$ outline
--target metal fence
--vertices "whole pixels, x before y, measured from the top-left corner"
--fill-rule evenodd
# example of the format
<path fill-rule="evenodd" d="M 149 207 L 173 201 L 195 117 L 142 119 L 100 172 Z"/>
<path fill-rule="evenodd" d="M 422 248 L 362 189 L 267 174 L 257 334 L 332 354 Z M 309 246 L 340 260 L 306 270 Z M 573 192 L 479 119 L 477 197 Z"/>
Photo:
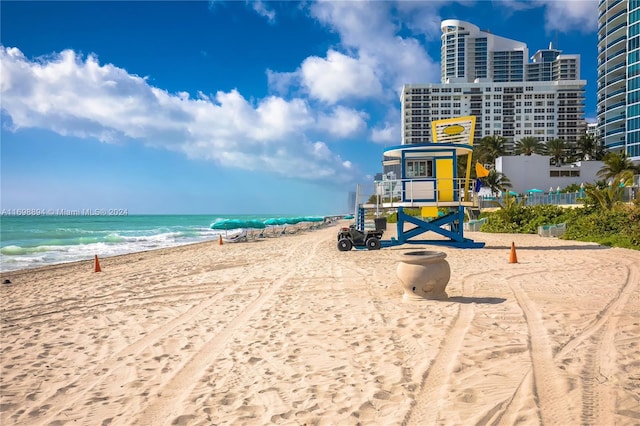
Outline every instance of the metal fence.
<path fill-rule="evenodd" d="M 464 222 L 463 226 L 463 230 L 466 231 L 470 231 L 475 232 L 480 231 L 481 228 L 483 224 L 487 223 L 488 220 L 485 216 L 485 218 L 474 220 L 470 220 L 466 222 Z"/>
<path fill-rule="evenodd" d="M 577 192 L 573 193 L 534 193 L 523 195 L 509 196 L 516 199 L 516 202 L 521 202 L 524 200 L 524 206 L 546 205 L 550 204 L 555 205 L 581 205 L 585 196 L 583 192 Z M 479 197 L 479 208 L 485 208 L 498 207 L 505 204 L 507 195 L 504 195 L 499 197 L 489 197 L 483 196 Z"/>
<path fill-rule="evenodd" d="M 572 193 L 560 193 L 538 194 L 529 194 L 529 196 L 525 197 L 525 205 L 530 206 L 547 204 L 562 205 L 567 205 L 582 204 L 582 200 L 585 196 L 584 192 L 574 192 Z"/>
<path fill-rule="evenodd" d="M 566 223 L 562 223 L 560 224 L 549 225 L 539 226 L 538 229 L 538 235 L 544 237 L 561 237 L 566 230 Z"/>
<path fill-rule="evenodd" d="M 586 196 L 584 191 L 564 193 L 531 193 L 524 195 L 510 196 L 516 198 L 517 203 L 524 200 L 524 206 L 547 205 L 582 205 Z M 498 197 L 489 197 L 483 196 L 479 197 L 479 208 L 487 208 L 498 207 L 505 204 L 505 195 Z M 638 196 L 640 189 L 635 187 L 627 187 L 623 190 L 621 202 L 626 203 L 630 203 Z"/>

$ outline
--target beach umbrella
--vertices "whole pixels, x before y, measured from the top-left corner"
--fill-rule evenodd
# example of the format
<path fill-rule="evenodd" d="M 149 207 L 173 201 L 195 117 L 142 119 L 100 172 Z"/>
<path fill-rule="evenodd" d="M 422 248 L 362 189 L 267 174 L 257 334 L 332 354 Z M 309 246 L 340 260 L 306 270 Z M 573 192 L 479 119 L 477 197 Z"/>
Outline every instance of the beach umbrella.
<path fill-rule="evenodd" d="M 302 220 L 302 218 L 298 217 L 292 217 L 288 218 L 285 218 L 286 224 L 292 225 L 300 223 Z"/>
<path fill-rule="evenodd" d="M 280 219 L 276 218 L 268 218 L 270 219 L 266 219 L 263 223 L 266 225 L 271 226 L 280 225 Z"/>
<path fill-rule="evenodd" d="M 218 230 L 224 230 L 233 229 L 228 227 L 229 226 L 228 219 L 216 219 L 210 226 L 211 229 Z"/>
<path fill-rule="evenodd" d="M 255 220 L 250 220 L 246 221 L 247 227 L 246 225 L 247 228 L 260 229 L 264 229 L 266 228 L 266 224 L 262 221 L 258 220 L 253 219 Z"/>
<path fill-rule="evenodd" d="M 346 215 L 342 218 L 345 219 L 352 219 L 355 217 L 352 215 Z"/>
<path fill-rule="evenodd" d="M 534 189 L 530 189 L 525 192 L 529 193 L 544 193 L 544 191 L 536 188 L 532 188 Z"/>
<path fill-rule="evenodd" d="M 313 229 L 315 225 L 313 224 L 317 223 L 322 222 L 324 221 L 324 217 L 310 216 L 306 216 L 301 218 L 302 222 L 309 223 L 307 230 L 308 229 Z"/>
<path fill-rule="evenodd" d="M 285 218 L 269 218 L 264 221 L 264 224 L 270 226 L 284 225 L 287 223 L 287 219 Z"/>
<path fill-rule="evenodd" d="M 276 227 L 281 225 L 283 226 L 282 231 L 283 234 L 286 226 L 286 219 L 284 218 L 270 218 L 264 221 L 264 225 L 272 226 L 275 235 Z"/>
<path fill-rule="evenodd" d="M 311 217 L 307 216 L 309 217 L 305 217 L 304 220 L 306 222 L 320 222 L 324 221 L 324 217 L 313 216 Z"/>
<path fill-rule="evenodd" d="M 211 224 L 210 228 L 214 230 L 227 230 L 243 228 L 247 228 L 247 222 L 237 219 L 226 219 L 217 219 Z"/>
<path fill-rule="evenodd" d="M 246 220 L 246 228 L 253 229 L 265 229 L 267 225 L 262 221 L 256 219 Z M 257 234 L 259 235 L 257 236 L 263 237 L 264 236 L 262 232 L 261 232 Z M 251 233 L 251 237 L 255 238 L 255 235 L 253 231 Z"/>
<path fill-rule="evenodd" d="M 508 191 L 507 194 L 511 196 L 515 196 L 520 195 L 516 192 L 512 191 Z"/>
<path fill-rule="evenodd" d="M 221 218 L 215 220 L 210 226 L 211 229 L 216 230 L 225 230 L 225 236 L 228 235 L 227 232 L 229 230 L 246 228 L 246 222 L 238 219 L 227 219 Z"/>

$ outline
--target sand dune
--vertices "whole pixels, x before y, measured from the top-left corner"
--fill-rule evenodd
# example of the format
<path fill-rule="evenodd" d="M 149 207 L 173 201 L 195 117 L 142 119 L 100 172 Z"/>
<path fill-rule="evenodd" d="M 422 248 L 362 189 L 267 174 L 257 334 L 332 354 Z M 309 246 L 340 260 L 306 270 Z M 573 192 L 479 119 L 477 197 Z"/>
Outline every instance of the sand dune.
<path fill-rule="evenodd" d="M 251 425 L 272 424 L 381 425 L 564 424 L 621 425 L 640 424 L 640 252 L 528 235 L 468 234 L 475 240 L 487 242 L 485 249 L 464 250 L 434 247 L 447 253 L 451 271 L 447 301 L 403 302 L 395 270 L 401 248 L 367 251 L 339 252 L 336 247 L 336 227 L 246 243 L 220 245 L 216 242 L 101 259 L 102 273 L 94 273 L 92 261 L 3 274 L 13 284 L 1 286 L 0 424 L 171 425 Z M 508 264 L 511 241 L 516 243 L 519 264 Z"/>

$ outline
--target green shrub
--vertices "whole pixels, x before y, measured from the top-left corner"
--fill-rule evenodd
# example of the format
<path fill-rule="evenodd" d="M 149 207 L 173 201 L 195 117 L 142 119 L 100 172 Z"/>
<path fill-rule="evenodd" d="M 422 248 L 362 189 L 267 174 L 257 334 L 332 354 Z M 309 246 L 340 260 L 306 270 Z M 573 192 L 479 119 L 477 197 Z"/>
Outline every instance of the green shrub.
<path fill-rule="evenodd" d="M 404 208 L 404 213 L 410 216 L 417 217 L 421 217 L 421 209 L 419 208 Z M 397 212 L 394 212 L 387 215 L 387 223 L 397 223 Z"/>
<path fill-rule="evenodd" d="M 574 183 L 567 186 L 563 189 L 561 191 L 562 193 L 566 193 L 579 192 L 581 188 L 579 184 Z"/>
<path fill-rule="evenodd" d="M 516 204 L 496 211 L 485 216 L 489 220 L 482 226 L 481 230 L 485 232 L 506 233 L 525 233 L 536 234 L 539 226 L 562 223 L 567 210 L 555 205 L 550 205 L 524 206 L 520 204 Z"/>
<path fill-rule="evenodd" d="M 562 238 L 564 239 L 597 242 L 604 245 L 636 249 L 640 251 L 640 206 L 626 206 L 618 205 L 614 208 L 609 210 L 603 209 L 591 203 L 585 203 L 584 207 L 572 209 L 566 209 L 553 205 L 523 206 L 519 204 L 513 204 L 491 213 L 483 213 L 482 216 L 487 218 L 487 222 L 482 226 L 481 231 L 497 233 L 536 233 L 539 226 L 563 223 L 567 223 L 567 228 Z"/>

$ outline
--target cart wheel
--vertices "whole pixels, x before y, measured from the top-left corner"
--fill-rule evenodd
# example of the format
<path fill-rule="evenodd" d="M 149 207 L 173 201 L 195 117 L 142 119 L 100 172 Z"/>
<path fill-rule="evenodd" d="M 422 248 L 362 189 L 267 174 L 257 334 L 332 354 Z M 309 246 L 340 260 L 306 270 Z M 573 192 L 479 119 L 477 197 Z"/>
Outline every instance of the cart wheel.
<path fill-rule="evenodd" d="M 340 252 L 341 251 L 349 251 L 351 250 L 353 245 L 351 241 L 348 239 L 344 238 L 340 240 L 339 240 L 337 245 Z"/>
<path fill-rule="evenodd" d="M 378 250 L 382 247 L 381 246 L 380 240 L 374 237 L 367 239 L 366 245 L 369 251 L 370 250 Z"/>

